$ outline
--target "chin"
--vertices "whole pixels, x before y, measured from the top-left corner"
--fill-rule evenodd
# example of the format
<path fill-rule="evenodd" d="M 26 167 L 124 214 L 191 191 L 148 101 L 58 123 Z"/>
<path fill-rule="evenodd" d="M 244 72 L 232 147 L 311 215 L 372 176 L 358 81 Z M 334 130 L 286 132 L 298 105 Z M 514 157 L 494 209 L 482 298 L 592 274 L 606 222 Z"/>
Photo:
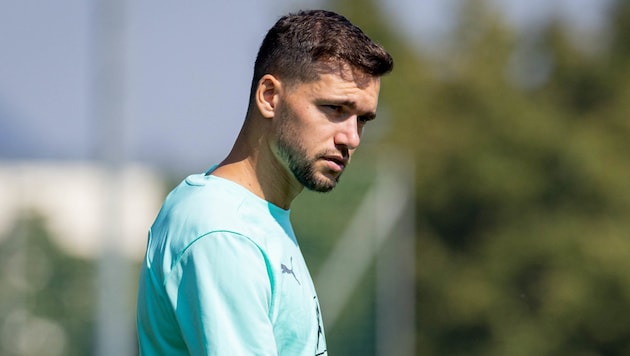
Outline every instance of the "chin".
<path fill-rule="evenodd" d="M 305 187 L 309 190 L 324 193 L 333 190 L 336 186 L 339 180 L 339 176 L 333 176 L 333 177 L 323 174 L 319 177 L 313 177 L 313 179 L 310 179 L 308 183 Z"/>
<path fill-rule="evenodd" d="M 335 172 L 321 167 L 317 167 L 313 164 L 309 165 L 305 164 L 300 165 L 294 164 L 289 166 L 291 171 L 298 182 L 307 190 L 319 192 L 328 192 L 335 188 L 338 182 L 342 172 Z"/>
<path fill-rule="evenodd" d="M 335 187 L 337 185 L 317 185 L 315 186 L 305 186 L 305 188 L 311 191 L 322 193 L 326 193 L 332 191 Z"/>

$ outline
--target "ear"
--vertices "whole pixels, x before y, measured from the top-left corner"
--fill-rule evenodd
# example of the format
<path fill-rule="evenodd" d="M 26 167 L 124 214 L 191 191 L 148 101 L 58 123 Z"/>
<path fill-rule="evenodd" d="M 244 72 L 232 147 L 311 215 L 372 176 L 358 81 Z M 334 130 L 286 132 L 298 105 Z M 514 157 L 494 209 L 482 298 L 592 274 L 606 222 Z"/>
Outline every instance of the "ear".
<path fill-rule="evenodd" d="M 277 78 L 270 74 L 265 74 L 260 80 L 255 95 L 255 101 L 259 111 L 264 118 L 273 118 L 275 114 L 275 110 L 282 90 L 281 82 Z"/>

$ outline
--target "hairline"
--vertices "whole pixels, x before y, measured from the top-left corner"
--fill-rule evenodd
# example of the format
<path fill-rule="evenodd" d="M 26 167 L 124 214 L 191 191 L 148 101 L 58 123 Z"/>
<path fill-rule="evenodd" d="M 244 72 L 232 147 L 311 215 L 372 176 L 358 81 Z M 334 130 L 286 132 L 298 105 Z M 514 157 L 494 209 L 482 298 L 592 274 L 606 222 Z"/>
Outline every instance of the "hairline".
<path fill-rule="evenodd" d="M 360 67 L 340 59 L 317 59 L 307 66 L 309 68 L 307 74 L 286 76 L 281 73 L 267 73 L 279 79 L 286 87 L 290 89 L 302 84 L 307 84 L 319 81 L 322 75 L 328 74 L 335 75 L 345 80 L 356 82 L 359 87 L 364 87 L 364 83 L 372 79 L 379 79 L 384 75 L 375 75 L 367 72 Z"/>

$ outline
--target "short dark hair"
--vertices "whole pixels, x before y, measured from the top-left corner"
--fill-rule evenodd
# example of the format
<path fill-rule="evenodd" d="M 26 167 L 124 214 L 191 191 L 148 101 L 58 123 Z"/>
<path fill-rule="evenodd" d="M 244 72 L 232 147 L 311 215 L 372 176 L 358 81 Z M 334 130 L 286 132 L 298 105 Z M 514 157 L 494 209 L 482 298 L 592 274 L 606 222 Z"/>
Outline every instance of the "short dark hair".
<path fill-rule="evenodd" d="M 298 81 L 306 82 L 318 79 L 319 75 L 314 65 L 318 62 L 330 62 L 338 64 L 347 64 L 352 68 L 370 76 L 379 77 L 391 71 L 393 67 L 393 60 L 390 54 L 381 46 L 373 41 L 360 29 L 343 16 L 333 12 L 324 10 L 308 10 L 286 15 L 280 18 L 268 32 L 263 40 L 256 59 L 252 84 L 252 95 L 255 91 L 259 80 L 266 74 L 276 75 L 280 78 L 289 82 Z"/>

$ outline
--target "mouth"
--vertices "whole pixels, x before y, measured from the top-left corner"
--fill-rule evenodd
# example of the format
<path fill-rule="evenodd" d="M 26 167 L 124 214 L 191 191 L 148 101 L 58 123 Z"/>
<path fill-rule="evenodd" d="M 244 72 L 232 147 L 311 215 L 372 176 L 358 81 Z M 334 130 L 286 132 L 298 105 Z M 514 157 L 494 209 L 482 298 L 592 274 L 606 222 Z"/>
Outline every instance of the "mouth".
<path fill-rule="evenodd" d="M 321 159 L 325 160 L 329 169 L 334 172 L 341 172 L 346 167 L 348 163 L 348 159 L 338 156 L 326 156 Z"/>

